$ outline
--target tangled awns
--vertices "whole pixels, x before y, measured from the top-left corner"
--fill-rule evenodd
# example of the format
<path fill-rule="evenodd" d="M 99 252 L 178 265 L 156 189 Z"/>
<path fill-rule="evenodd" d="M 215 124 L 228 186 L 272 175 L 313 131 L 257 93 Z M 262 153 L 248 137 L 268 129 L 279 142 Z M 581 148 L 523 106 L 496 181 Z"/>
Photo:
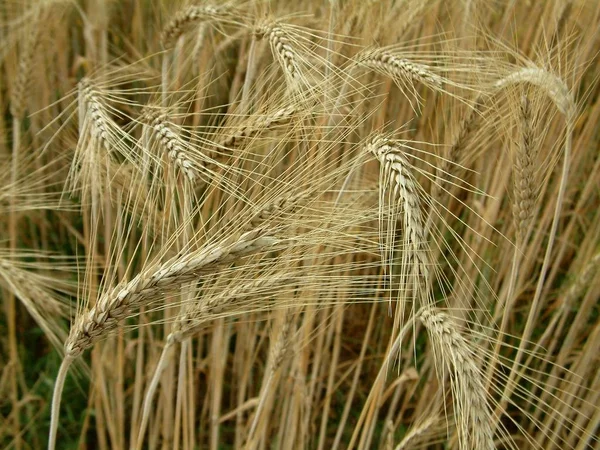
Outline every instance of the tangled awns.
<path fill-rule="evenodd" d="M 0 8 L 0 447 L 9 449 L 197 450 L 600 449 L 600 3 L 594 0 L 2 0 Z"/>

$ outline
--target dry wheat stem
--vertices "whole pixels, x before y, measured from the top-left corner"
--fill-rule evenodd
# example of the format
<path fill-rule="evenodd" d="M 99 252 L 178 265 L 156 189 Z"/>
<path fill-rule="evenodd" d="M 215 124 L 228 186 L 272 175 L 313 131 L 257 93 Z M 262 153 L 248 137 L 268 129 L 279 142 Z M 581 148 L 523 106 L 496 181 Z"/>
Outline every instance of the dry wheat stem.
<path fill-rule="evenodd" d="M 494 441 L 492 413 L 486 398 L 486 391 L 481 373 L 473 358 L 473 353 L 464 337 L 459 333 L 458 328 L 450 316 L 433 309 L 427 309 L 422 312 L 420 319 L 427 329 L 434 348 L 440 382 L 444 381 L 443 367 L 449 369 L 458 428 L 460 449 L 472 449 L 491 450 L 495 449 Z"/>
<path fill-rule="evenodd" d="M 414 325 L 414 320 L 419 316 L 419 312 L 416 315 L 409 319 L 399 331 L 394 341 L 385 355 L 385 358 L 381 365 L 376 378 L 372 386 L 380 386 L 384 381 L 387 374 L 387 371 L 394 359 L 399 354 L 404 336 Z M 377 403 L 380 399 L 375 397 L 380 394 L 378 389 L 371 389 L 369 394 L 364 404 L 363 408 L 356 424 L 350 441 L 348 445 L 348 450 L 352 450 L 358 438 L 359 432 L 368 413 L 369 409 L 375 401 Z"/>
<path fill-rule="evenodd" d="M 220 294 L 187 303 L 174 324 L 171 332 L 167 337 L 161 356 L 145 394 L 140 428 L 138 434 L 138 447 L 141 448 L 151 411 L 152 403 L 161 375 L 167 366 L 170 350 L 175 344 L 184 342 L 202 329 L 208 322 L 217 318 L 225 311 L 236 312 L 242 309 L 236 310 L 236 301 L 253 295 L 264 296 L 266 290 L 271 289 L 289 280 L 290 273 L 281 273 L 274 275 L 261 277 L 249 283 L 237 284 L 227 289 L 223 289 Z"/>
<path fill-rule="evenodd" d="M 286 316 L 276 342 L 271 351 L 270 356 L 270 366 L 268 370 L 268 375 L 261 388 L 260 400 L 255 410 L 254 417 L 248 435 L 246 448 L 251 448 L 259 422 L 260 418 L 268 397 L 271 393 L 271 386 L 280 367 L 285 357 L 286 351 L 290 344 L 289 340 L 289 336 L 294 320 L 295 315 L 290 311 L 285 311 Z"/>

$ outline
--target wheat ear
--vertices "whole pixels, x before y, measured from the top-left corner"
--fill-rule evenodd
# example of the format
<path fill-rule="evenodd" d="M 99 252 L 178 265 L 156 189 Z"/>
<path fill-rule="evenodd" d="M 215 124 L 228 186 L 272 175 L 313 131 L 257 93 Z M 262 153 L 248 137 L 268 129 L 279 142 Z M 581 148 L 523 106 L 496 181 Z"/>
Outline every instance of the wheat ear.
<path fill-rule="evenodd" d="M 255 253 L 275 244 L 279 241 L 268 235 L 265 229 L 260 228 L 244 233 L 239 237 L 203 247 L 193 252 L 173 258 L 154 269 L 146 270 L 136 276 L 130 281 L 122 283 L 101 297 L 93 308 L 77 316 L 65 346 L 66 353 L 76 357 L 116 327 L 133 309 L 140 306 L 167 289 L 173 288 L 196 279 L 199 275 L 217 267 L 231 262 L 240 257 Z"/>
<path fill-rule="evenodd" d="M 94 307 L 79 314 L 76 318 L 65 344 L 65 360 L 56 382 L 52 408 L 53 412 L 50 433 L 49 450 L 53 449 L 55 444 L 58 409 L 65 376 L 70 363 L 95 343 L 117 328 L 118 324 L 135 309 L 150 303 L 155 298 L 160 298 L 165 290 L 172 289 L 192 281 L 201 275 L 221 265 L 229 263 L 243 256 L 258 252 L 279 242 L 276 238 L 269 236 L 266 229 L 261 228 L 243 233 L 241 236 L 212 244 L 190 253 L 172 258 L 159 266 L 146 269 L 128 282 L 123 282 L 100 297 Z"/>
<path fill-rule="evenodd" d="M 520 141 L 517 152 L 514 168 L 514 192 L 513 215 L 517 232 L 517 239 L 519 243 L 523 243 L 532 217 L 536 199 L 537 192 L 535 180 L 537 149 L 534 143 L 534 138 L 532 126 L 532 115 L 531 106 L 529 101 L 525 95 L 522 99 L 520 107 Z"/>
<path fill-rule="evenodd" d="M 111 119 L 106 110 L 106 108 L 101 100 L 101 95 L 98 89 L 89 78 L 83 78 L 79 83 L 79 97 L 78 104 L 79 106 L 80 136 L 84 136 L 83 127 L 86 119 L 88 116 L 91 122 L 91 127 L 90 131 L 92 136 L 100 142 L 107 151 L 111 150 L 110 126 L 109 123 Z"/>
<path fill-rule="evenodd" d="M 562 80 L 548 71 L 535 67 L 527 67 L 514 72 L 495 83 L 494 87 L 499 90 L 512 85 L 525 83 L 534 85 L 543 90 L 553 102 L 558 110 L 564 115 L 566 124 L 565 139 L 563 151 L 563 166 L 557 195 L 555 208 L 545 253 L 528 316 L 516 356 L 513 363 L 503 396 L 503 400 L 498 407 L 498 411 L 502 410 L 516 387 L 515 377 L 519 374 L 518 368 L 524 353 L 525 347 L 531 336 L 536 319 L 539 313 L 539 308 L 546 275 L 551 263 L 552 252 L 557 233 L 569 176 L 574 123 L 577 110 L 575 101 L 568 88 Z M 511 302 L 518 268 L 518 256 L 516 252 L 513 258 L 513 266 L 507 297 Z"/>
<path fill-rule="evenodd" d="M 296 112 L 298 108 L 294 105 L 289 105 L 291 106 L 284 107 L 273 113 L 265 116 L 260 116 L 251 123 L 240 127 L 236 129 L 230 134 L 219 139 L 217 143 L 220 147 L 224 147 L 229 149 L 235 147 L 239 142 L 253 137 L 276 126 L 288 123 Z"/>
<path fill-rule="evenodd" d="M 474 102 L 473 106 L 469 107 L 465 116 L 461 119 L 457 130 L 452 138 L 451 144 L 446 156 L 441 162 L 440 166 L 438 167 L 435 182 L 433 183 L 431 196 L 434 204 L 438 204 L 442 199 L 443 193 L 449 191 L 450 180 L 456 180 L 457 176 L 450 173 L 452 169 L 460 166 L 463 153 L 470 137 L 475 128 L 483 100 L 483 96 L 478 96 Z M 430 216 L 428 219 L 428 231 L 434 218 Z"/>
<path fill-rule="evenodd" d="M 412 62 L 406 59 L 396 55 L 384 49 L 377 48 L 375 49 L 369 49 L 359 54 L 356 58 L 356 62 L 366 67 L 384 74 L 398 80 L 406 80 L 417 81 L 433 88 L 441 89 L 443 86 L 443 79 L 432 71 L 430 66 L 423 64 Z"/>
<path fill-rule="evenodd" d="M 190 158 L 188 147 L 178 134 L 174 132 L 171 128 L 166 115 L 162 114 L 150 114 L 149 118 L 158 142 L 167 154 L 169 158 L 183 173 L 190 183 L 194 184 L 200 173 L 200 169 L 196 163 Z"/>
<path fill-rule="evenodd" d="M 273 55 L 280 65 L 284 73 L 289 91 L 294 92 L 298 90 L 302 75 L 298 61 L 298 55 L 292 44 L 288 34 L 283 27 L 283 26 L 275 22 L 267 22 L 258 26 L 254 32 L 255 38 L 260 39 L 266 36 L 268 40 Z"/>
<path fill-rule="evenodd" d="M 445 381 L 443 368 L 449 369 L 458 428 L 460 449 L 492 450 L 495 448 L 492 424 L 492 414 L 486 398 L 486 392 L 481 373 L 473 358 L 473 353 L 464 337 L 459 333 L 458 328 L 451 317 L 434 309 L 425 309 L 419 317 L 427 330 L 431 340 L 438 366 L 437 371 L 441 382 Z"/>
<path fill-rule="evenodd" d="M 380 210 L 383 206 L 386 192 L 392 191 L 392 200 L 403 209 L 404 238 L 408 248 L 406 252 L 406 267 L 420 280 L 429 280 L 429 270 L 430 264 L 426 240 L 423 216 L 421 206 L 419 185 L 412 173 L 412 167 L 405 155 L 403 149 L 405 145 L 401 142 L 388 139 L 378 134 L 370 139 L 366 146 L 366 151 L 372 153 L 380 163 L 382 176 L 380 180 Z M 390 222 L 387 232 L 387 244 L 389 248 L 385 250 L 384 257 L 386 264 L 391 264 L 393 257 L 393 240 L 394 226 Z M 424 289 L 422 299 L 424 303 L 428 302 L 429 297 Z M 416 286 L 422 286 L 422 281 L 418 281 Z"/>
<path fill-rule="evenodd" d="M 19 60 L 17 76 L 11 92 L 10 111 L 13 118 L 22 120 L 25 114 L 27 94 L 27 90 L 31 77 L 33 61 L 34 61 L 36 47 L 38 40 L 39 21 L 36 21 L 23 44 L 23 48 Z"/>
<path fill-rule="evenodd" d="M 405 95 L 404 90 L 407 81 L 417 81 L 435 90 L 442 90 L 445 79 L 432 71 L 430 66 L 414 62 L 401 56 L 396 55 L 387 49 L 383 48 L 370 48 L 359 53 L 354 57 L 339 93 L 328 122 L 329 127 L 334 126 L 339 119 L 338 111 L 341 111 L 343 102 L 347 94 L 347 90 L 351 83 L 354 70 L 361 67 L 373 70 L 392 79 Z"/>
<path fill-rule="evenodd" d="M 254 228 L 262 225 L 278 217 L 283 213 L 292 213 L 306 203 L 311 198 L 311 192 L 307 190 L 293 195 L 288 195 L 279 197 L 272 201 L 255 209 L 250 220 L 250 226 Z"/>
<path fill-rule="evenodd" d="M 162 42 L 164 47 L 171 45 L 178 37 L 182 35 L 186 27 L 199 22 L 209 20 L 220 20 L 227 19 L 230 14 L 230 10 L 227 6 L 221 5 L 205 5 L 201 6 L 195 5 L 186 8 L 178 12 L 168 24 L 164 28 L 162 34 Z"/>
<path fill-rule="evenodd" d="M 414 446 L 423 436 L 430 428 L 438 422 L 439 418 L 434 416 L 427 419 L 417 426 L 412 428 L 404 437 L 400 443 L 396 446 L 394 450 L 405 450 L 409 448 L 413 448 Z"/>

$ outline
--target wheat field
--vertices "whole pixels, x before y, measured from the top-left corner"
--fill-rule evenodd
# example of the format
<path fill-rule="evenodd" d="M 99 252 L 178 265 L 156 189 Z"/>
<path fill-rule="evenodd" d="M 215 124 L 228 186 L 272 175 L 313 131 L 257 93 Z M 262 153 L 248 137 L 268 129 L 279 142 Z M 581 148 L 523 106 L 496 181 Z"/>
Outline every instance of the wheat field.
<path fill-rule="evenodd" d="M 425 0 L 1 0 L 0 5 L 0 371 L 0 447 L 8 449 L 355 450 L 448 449 L 600 449 L 600 3 L 594 0 Z"/>

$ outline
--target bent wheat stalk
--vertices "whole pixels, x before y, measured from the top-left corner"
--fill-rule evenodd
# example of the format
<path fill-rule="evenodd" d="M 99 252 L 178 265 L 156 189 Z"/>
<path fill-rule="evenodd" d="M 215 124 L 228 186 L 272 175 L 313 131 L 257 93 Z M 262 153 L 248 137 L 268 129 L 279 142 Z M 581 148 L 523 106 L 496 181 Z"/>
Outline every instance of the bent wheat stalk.
<path fill-rule="evenodd" d="M 518 368 L 533 330 L 534 325 L 538 315 L 540 303 L 547 273 L 550 267 L 553 247 L 556 237 L 564 200 L 569 175 L 574 124 L 577 111 L 576 103 L 568 88 L 562 80 L 548 71 L 535 67 L 527 67 L 515 71 L 504 78 L 495 83 L 494 87 L 499 90 L 517 84 L 525 83 L 533 85 L 544 91 L 553 102 L 558 110 L 564 115 L 566 125 L 563 152 L 563 166 L 557 194 L 555 208 L 545 253 L 528 317 L 521 338 L 518 350 L 513 363 L 503 396 L 503 400 L 498 407 L 498 411 L 503 410 L 517 385 L 516 378 L 519 372 Z M 507 296 L 509 303 L 514 294 L 518 265 L 515 261 L 519 256 L 515 251 Z"/>
<path fill-rule="evenodd" d="M 60 400 L 66 374 L 71 363 L 87 349 L 114 330 L 133 310 L 150 303 L 165 290 L 176 288 L 221 265 L 229 263 L 240 257 L 252 254 L 273 246 L 279 241 L 268 234 L 268 230 L 261 228 L 243 233 L 239 237 L 218 242 L 182 256 L 177 256 L 160 265 L 145 270 L 127 282 L 123 282 L 100 297 L 94 307 L 77 315 L 65 344 L 65 355 L 58 374 L 52 402 L 51 422 L 48 449 L 54 450 L 55 446 Z"/>

